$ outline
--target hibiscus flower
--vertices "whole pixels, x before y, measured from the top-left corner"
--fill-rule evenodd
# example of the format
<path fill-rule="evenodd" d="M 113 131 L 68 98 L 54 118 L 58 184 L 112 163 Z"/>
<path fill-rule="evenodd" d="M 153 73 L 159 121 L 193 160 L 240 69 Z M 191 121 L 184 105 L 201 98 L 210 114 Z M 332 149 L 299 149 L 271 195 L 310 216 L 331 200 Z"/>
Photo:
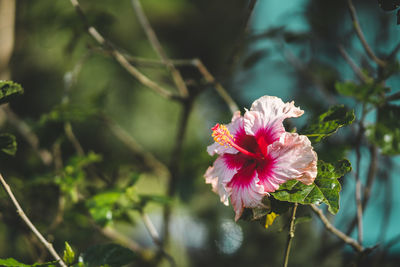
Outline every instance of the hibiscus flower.
<path fill-rule="evenodd" d="M 230 124 L 224 125 L 216 124 L 212 129 L 215 142 L 206 149 L 210 155 L 219 154 L 213 165 L 208 168 L 204 176 L 207 183 L 211 184 L 213 191 L 219 194 L 221 201 L 226 205 L 232 204 L 235 211 L 235 220 L 239 219 L 245 207 L 252 208 L 263 206 L 262 199 L 278 189 L 280 185 L 290 180 L 295 179 L 307 185 L 312 184 L 317 174 L 317 156 L 308 137 L 294 133 L 286 132 L 283 123 L 284 119 L 292 117 L 299 117 L 305 112 L 294 106 L 294 102 L 284 103 L 279 97 L 263 96 L 255 101 L 242 117 L 238 110 L 234 115 Z"/>

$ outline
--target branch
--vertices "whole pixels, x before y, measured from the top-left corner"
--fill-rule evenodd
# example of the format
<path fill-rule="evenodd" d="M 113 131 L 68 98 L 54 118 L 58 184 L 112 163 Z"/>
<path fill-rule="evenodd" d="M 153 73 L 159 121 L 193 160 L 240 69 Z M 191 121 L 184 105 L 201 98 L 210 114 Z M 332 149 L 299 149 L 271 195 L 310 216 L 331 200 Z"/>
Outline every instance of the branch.
<path fill-rule="evenodd" d="M 353 23 L 356 33 L 369 57 L 381 67 L 385 67 L 386 66 L 386 62 L 378 58 L 374 53 L 368 44 L 361 28 L 358 20 L 356 10 L 352 2 L 352 0 L 347 0 L 348 7 L 350 12 Z"/>
<path fill-rule="evenodd" d="M 364 211 L 365 210 L 369 200 L 373 183 L 375 179 L 378 166 L 378 150 L 377 148 L 374 144 L 370 149 L 370 160 L 368 172 L 366 185 L 363 191 L 363 197 L 361 205 L 362 205 L 362 211 Z M 351 222 L 346 234 L 350 235 L 354 228 L 357 224 L 357 215 Z"/>
<path fill-rule="evenodd" d="M 340 44 L 339 43 L 338 47 L 341 54 L 346 61 L 358 77 L 362 82 L 367 83 L 369 79 L 369 77 L 364 74 L 354 61 L 346 51 L 342 45 Z"/>
<path fill-rule="evenodd" d="M 239 57 L 239 53 L 243 45 L 244 40 L 247 33 L 248 33 L 250 22 L 251 17 L 253 13 L 257 0 L 251 0 L 248 7 L 246 11 L 245 17 L 242 24 L 241 28 L 239 31 L 239 36 L 236 41 L 233 49 L 228 61 L 227 62 L 228 68 L 232 68 L 235 64 Z"/>
<path fill-rule="evenodd" d="M 119 243 L 125 246 L 135 252 L 141 255 L 143 254 L 144 250 L 139 244 L 132 240 L 127 237 L 127 236 L 120 233 L 113 228 L 109 227 L 105 227 L 105 228 L 99 226 L 94 223 L 93 222 L 93 226 L 98 230 L 106 237 Z"/>
<path fill-rule="evenodd" d="M 182 149 L 184 139 L 192 106 L 192 100 L 188 99 L 191 101 L 182 102 L 184 103 L 178 127 L 177 134 L 175 139 L 175 143 L 171 153 L 169 166 L 170 174 L 171 174 L 170 179 L 168 183 L 167 194 L 169 197 L 173 197 L 175 195 L 178 182 L 179 178 L 179 164 L 181 159 Z M 168 243 L 169 239 L 169 226 L 171 214 L 171 204 L 165 204 L 163 212 L 163 223 L 164 221 L 163 230 L 163 244 Z"/>
<path fill-rule="evenodd" d="M 298 205 L 298 203 L 295 203 L 293 209 L 290 224 L 289 231 L 285 253 L 284 262 L 283 266 L 286 267 L 288 266 L 288 263 L 289 257 L 292 241 L 294 237 L 295 227 L 295 217 Z"/>
<path fill-rule="evenodd" d="M 222 85 L 222 84 L 218 82 L 215 78 L 209 71 L 201 60 L 197 58 L 192 59 L 170 59 L 170 60 L 174 66 L 192 66 L 196 68 L 207 82 L 214 86 L 216 91 L 225 102 L 231 110 L 232 114 L 239 110 L 238 106 Z M 167 64 L 159 60 L 150 59 L 138 57 L 134 57 L 129 55 L 123 54 L 128 60 L 131 64 L 138 65 L 145 67 L 162 67 Z M 97 51 L 100 50 L 95 48 L 91 48 Z M 108 52 L 103 50 L 100 52 Z"/>
<path fill-rule="evenodd" d="M 387 102 L 392 101 L 399 100 L 400 98 L 400 92 L 396 92 L 398 93 L 395 93 L 386 97 L 386 100 Z"/>
<path fill-rule="evenodd" d="M 129 62 L 122 53 L 118 51 L 115 47 L 98 32 L 97 29 L 90 25 L 82 9 L 79 4 L 78 0 L 70 0 L 71 3 L 80 17 L 86 28 L 88 33 L 101 45 L 108 49 L 117 62 L 129 73 L 134 77 L 141 83 L 159 94 L 164 97 L 168 99 L 180 99 L 180 97 L 176 96 L 153 81 L 143 74 L 136 68 L 132 65 Z"/>
<path fill-rule="evenodd" d="M 120 126 L 113 120 L 109 117 L 103 114 L 102 119 L 105 123 L 107 127 L 109 127 L 114 136 L 120 140 L 124 145 L 134 153 L 140 155 L 143 159 L 145 164 L 150 168 L 154 170 L 156 174 L 160 176 L 163 175 L 170 177 L 171 175 L 169 170 L 166 165 L 156 158 L 153 154 L 149 152 L 144 150 L 131 135 Z"/>
<path fill-rule="evenodd" d="M 170 255 L 163 249 L 163 245 L 159 235 L 154 225 L 147 214 L 142 211 L 141 213 L 141 217 L 145 226 L 149 233 L 153 241 L 158 247 L 162 255 L 170 262 L 171 266 L 176 266 L 175 260 L 173 259 L 171 255 Z"/>
<path fill-rule="evenodd" d="M 372 186 L 376 176 L 376 174 L 378 167 L 378 149 L 376 145 L 372 145 L 370 148 L 370 157 L 371 157 L 367 176 L 367 180 L 366 185 L 364 189 L 363 195 L 363 199 L 362 204 L 364 210 L 369 200 L 371 193 Z"/>
<path fill-rule="evenodd" d="M 284 43 L 282 41 L 281 44 L 281 50 L 283 51 L 283 55 L 290 64 L 301 74 L 315 84 L 316 89 L 323 95 L 330 105 L 332 105 L 337 104 L 337 100 L 335 98 L 330 92 L 330 91 L 316 74 L 308 69 L 300 60 L 291 50 L 286 48 Z"/>
<path fill-rule="evenodd" d="M 188 90 L 184 81 L 179 71 L 175 67 L 171 61 L 169 60 L 160 43 L 146 16 L 143 10 L 139 0 L 131 0 L 131 3 L 141 25 L 146 34 L 148 39 L 158 56 L 166 66 L 170 72 L 177 87 L 182 97 L 188 97 Z"/>
<path fill-rule="evenodd" d="M 0 181 L 3 187 L 12 201 L 17 210 L 18 214 L 25 223 L 40 241 L 46 248 L 57 262 L 58 262 L 60 266 L 64 267 L 68 267 L 67 266 L 60 257 L 54 249 L 52 244 L 48 242 L 36 228 L 32 223 L 28 217 L 26 215 L 19 204 L 11 190 L 11 189 L 4 179 L 2 175 L 0 173 Z"/>
<path fill-rule="evenodd" d="M 229 107 L 232 114 L 239 110 L 238 106 L 220 83 L 216 81 L 215 77 L 211 74 L 202 62 L 201 60 L 196 58 L 192 60 L 192 64 L 197 68 L 202 75 L 206 81 L 214 86 L 217 92 L 221 97 L 227 104 Z"/>
<path fill-rule="evenodd" d="M 311 206 L 310 204 L 311 209 L 316 213 L 324 225 L 326 229 L 335 235 L 347 244 L 348 244 L 353 247 L 353 249 L 359 252 L 363 252 L 364 250 L 363 246 L 360 244 L 355 240 L 342 232 L 332 225 L 323 213 L 323 211 L 319 209 L 316 205 L 312 204 Z"/>

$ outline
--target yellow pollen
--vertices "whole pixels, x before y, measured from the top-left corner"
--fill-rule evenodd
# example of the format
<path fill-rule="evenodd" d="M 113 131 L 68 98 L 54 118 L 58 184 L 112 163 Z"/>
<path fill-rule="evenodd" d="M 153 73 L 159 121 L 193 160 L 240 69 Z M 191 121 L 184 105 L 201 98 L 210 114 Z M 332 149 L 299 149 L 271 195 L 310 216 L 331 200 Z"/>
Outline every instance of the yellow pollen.
<path fill-rule="evenodd" d="M 212 136 L 216 142 L 223 146 L 228 147 L 228 146 L 232 148 L 231 143 L 235 141 L 233 137 L 225 125 L 216 124 L 212 129 L 213 131 Z"/>

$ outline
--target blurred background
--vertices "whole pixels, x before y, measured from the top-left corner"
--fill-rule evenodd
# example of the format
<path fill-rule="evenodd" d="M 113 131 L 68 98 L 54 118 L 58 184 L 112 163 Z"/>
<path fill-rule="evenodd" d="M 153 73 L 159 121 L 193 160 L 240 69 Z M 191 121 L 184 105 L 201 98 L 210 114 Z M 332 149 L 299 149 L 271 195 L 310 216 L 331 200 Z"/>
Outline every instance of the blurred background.
<path fill-rule="evenodd" d="M 0 154 L 0 169 L 31 220 L 54 245 L 57 251 L 62 251 L 66 240 L 78 254 L 97 244 L 115 242 L 134 249 L 140 247 L 142 262 L 132 266 L 169 266 L 167 259 L 155 256 L 157 248 L 146 229 L 141 211 L 149 217 L 162 236 L 166 231 L 163 225 L 164 205 L 170 206 L 169 240 L 166 249 L 179 266 L 281 266 L 287 235 L 288 217 L 282 216 L 268 230 L 257 222 L 241 221 L 235 223 L 233 209 L 220 203 L 219 198 L 204 181 L 203 175 L 214 159 L 207 154 L 206 148 L 212 141 L 210 128 L 217 123 L 228 123 L 232 116 L 228 106 L 214 89 L 215 85 L 206 80 L 192 64 L 178 66 L 188 86 L 193 101 L 186 105 L 166 99 L 142 85 L 114 60 L 108 51 L 97 44 L 85 31 L 84 24 L 69 1 L 25 0 L 1 0 L 0 41 L 11 48 L 2 47 L 1 79 L 10 79 L 24 86 L 25 92 L 0 111 L 0 130 L 17 136 L 18 150 L 15 156 Z M 360 115 L 362 101 L 337 94 L 334 83 L 357 80 L 357 76 L 343 57 L 338 47 L 342 46 L 364 72 L 372 76 L 380 76 L 375 63 L 369 59 L 355 33 L 346 1 L 295 0 L 291 1 L 263 0 L 256 1 L 202 0 L 145 0 L 142 6 L 166 53 L 172 59 L 188 59 L 199 58 L 235 101 L 242 112 L 256 99 L 264 95 L 275 95 L 286 101 L 293 101 L 305 111 L 304 117 L 289 122 L 299 129 L 334 104 L 344 104 Z M 364 215 L 364 243 L 366 247 L 378 245 L 368 256 L 364 266 L 398 266 L 400 247 L 399 173 L 400 159 L 396 151 L 387 155 L 378 147 L 376 179 L 371 189 L 371 197 Z M 153 62 L 157 58 L 135 14 L 130 1 L 82 0 L 81 5 L 90 23 L 124 54 L 131 55 L 132 64 L 149 77 L 172 92 L 177 91 L 165 66 Z M 353 266 L 356 256 L 351 249 L 325 230 L 307 207 L 300 207 L 299 214 L 313 217 L 310 221 L 297 225 L 289 266 Z M 49 260 L 49 256 L 23 223 L 5 193 L 0 191 L 0 258 L 13 257 L 27 263 Z M 375 0 L 366 1 L 356 0 L 354 4 L 367 41 L 375 53 L 382 58 L 399 61 L 400 26 L 396 26 L 396 13 L 383 11 Z M 319 158 L 331 162 L 347 156 L 355 167 L 357 139 L 354 126 L 343 129 L 317 146 Z M 342 177 L 341 210 L 330 220 L 345 233 L 356 213 L 354 172 Z M 361 180 L 366 185 L 371 156 L 371 143 L 364 137 L 361 146 Z M 400 81 L 397 69 L 384 79 L 391 95 L 399 90 Z M 377 123 L 377 112 L 373 109 L 365 119 L 366 125 Z M 249 7 L 256 3 L 249 19 Z M 184 135 L 180 129 L 187 119 Z M 390 130 L 399 130 L 395 123 Z M 153 59 L 149 63 L 140 58 Z M 352 237 L 357 236 L 353 226 Z"/>

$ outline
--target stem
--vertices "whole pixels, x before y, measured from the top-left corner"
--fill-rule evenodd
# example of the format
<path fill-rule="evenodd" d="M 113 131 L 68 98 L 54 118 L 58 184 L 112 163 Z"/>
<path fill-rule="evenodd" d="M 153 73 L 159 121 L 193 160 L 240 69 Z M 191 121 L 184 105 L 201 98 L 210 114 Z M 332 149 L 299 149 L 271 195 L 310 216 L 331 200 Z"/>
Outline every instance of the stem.
<path fill-rule="evenodd" d="M 229 107 L 232 114 L 239 110 L 238 106 L 220 83 L 216 81 L 215 77 L 211 74 L 202 62 L 201 60 L 196 58 L 196 59 L 192 60 L 192 63 L 198 70 L 203 76 L 206 81 L 211 84 L 213 84 L 217 92 L 221 97 L 227 104 Z"/>
<path fill-rule="evenodd" d="M 79 0 L 70 0 L 71 3 L 80 17 L 86 28 L 88 33 L 101 45 L 108 49 L 117 62 L 129 73 L 134 77 L 141 83 L 159 94 L 164 97 L 168 99 L 180 99 L 180 97 L 175 96 L 170 92 L 162 87 L 158 84 L 150 79 L 142 73 L 136 68 L 132 65 L 129 62 L 124 55 L 120 52 L 108 41 L 97 31 L 97 29 L 90 25 L 78 1 Z"/>
<path fill-rule="evenodd" d="M 290 224 L 289 231 L 285 253 L 284 262 L 283 266 L 286 267 L 288 266 L 288 263 L 289 257 L 292 241 L 294 237 L 295 229 L 295 217 L 298 205 L 298 203 L 295 203 L 293 209 Z"/>
<path fill-rule="evenodd" d="M 184 81 L 179 71 L 175 67 L 172 62 L 168 58 L 161 45 L 157 37 L 146 16 L 143 10 L 139 0 L 132 0 L 131 3 L 142 27 L 146 34 L 148 39 L 158 56 L 166 66 L 170 72 L 177 87 L 182 97 L 186 97 L 189 95 L 188 90 Z"/>
<path fill-rule="evenodd" d="M 356 33 L 362 44 L 368 56 L 381 67 L 385 67 L 386 66 L 386 62 L 380 59 L 376 56 L 367 42 L 364 35 L 359 23 L 357 16 L 356 10 L 352 2 L 352 0 L 347 0 L 348 7 L 350 11 L 351 16 Z"/>
<path fill-rule="evenodd" d="M 17 213 L 34 234 L 46 248 L 57 262 L 58 262 L 59 265 L 63 267 L 67 267 L 67 266 L 62 260 L 55 250 L 54 251 L 53 245 L 46 240 L 43 236 L 37 229 L 26 215 L 19 204 L 11 190 L 10 186 L 8 185 L 1 174 L 0 175 L 0 181 L 3 187 L 12 201 L 17 210 Z"/>
<path fill-rule="evenodd" d="M 227 70 L 231 71 L 234 66 L 235 66 L 237 61 L 239 58 L 241 50 L 243 46 L 243 43 L 247 34 L 249 30 L 250 22 L 257 0 L 250 0 L 249 6 L 248 7 L 246 11 L 245 17 L 242 24 L 241 28 L 239 31 L 239 35 L 236 41 L 233 49 L 228 61 L 227 62 Z"/>
<path fill-rule="evenodd" d="M 113 228 L 109 226 L 104 228 L 99 226 L 94 223 L 93 224 L 94 228 L 96 228 L 101 234 L 110 239 L 122 244 L 123 245 L 142 256 L 143 256 L 144 250 L 140 245 L 133 240 L 132 240 L 125 235 L 120 233 Z"/>
<path fill-rule="evenodd" d="M 346 61 L 358 77 L 361 81 L 365 83 L 368 81 L 369 77 L 364 74 L 354 61 L 346 51 L 343 46 L 339 44 L 338 47 L 339 50 L 341 54 Z"/>
<path fill-rule="evenodd" d="M 175 195 L 179 177 L 179 164 L 181 156 L 182 148 L 189 117 L 192 105 L 192 101 L 185 101 L 183 107 L 176 137 L 175 145 L 171 153 L 171 160 L 169 166 L 171 176 L 168 184 L 167 195 L 172 198 Z M 169 226 L 171 214 L 171 209 L 172 209 L 170 204 L 166 204 L 164 207 L 163 216 L 164 225 L 163 226 L 163 241 L 164 245 L 168 243 L 169 239 Z"/>
<path fill-rule="evenodd" d="M 141 212 L 141 217 L 145 226 L 149 233 L 154 243 L 158 246 L 159 250 L 164 257 L 168 260 L 171 266 L 176 266 L 175 260 L 174 260 L 172 256 L 167 253 L 163 248 L 163 245 L 161 241 L 160 236 L 150 218 L 147 214 L 142 211 Z"/>
<path fill-rule="evenodd" d="M 316 213 L 324 225 L 326 229 L 335 235 L 347 244 L 348 244 L 353 247 L 353 249 L 359 252 L 363 252 L 364 250 L 363 246 L 355 240 L 342 232 L 332 225 L 323 213 L 323 211 L 319 209 L 316 205 L 312 204 L 310 206 L 312 210 Z"/>

